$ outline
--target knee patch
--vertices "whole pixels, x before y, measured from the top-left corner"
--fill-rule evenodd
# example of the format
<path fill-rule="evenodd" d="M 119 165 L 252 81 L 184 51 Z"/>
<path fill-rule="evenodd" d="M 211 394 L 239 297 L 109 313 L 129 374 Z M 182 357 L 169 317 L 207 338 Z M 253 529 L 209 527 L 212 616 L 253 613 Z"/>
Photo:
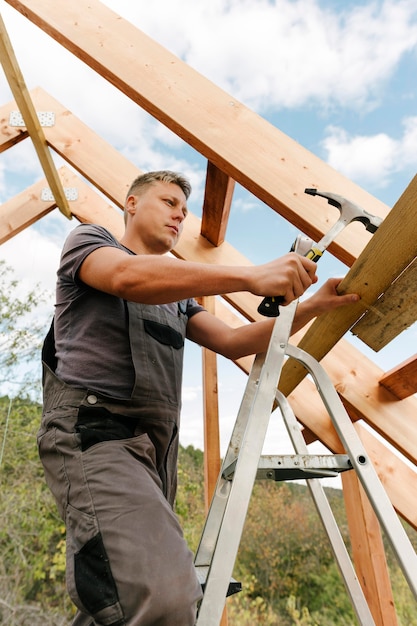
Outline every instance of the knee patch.
<path fill-rule="evenodd" d="M 122 626 L 126 621 L 119 617 L 114 621 L 108 621 L 115 607 L 118 614 L 120 610 L 118 594 L 115 582 L 113 578 L 109 562 L 102 539 L 101 534 L 97 534 L 85 544 L 79 552 L 74 555 L 74 574 L 76 587 L 79 598 L 89 614 L 96 618 L 102 618 L 100 622 L 109 626 Z"/>

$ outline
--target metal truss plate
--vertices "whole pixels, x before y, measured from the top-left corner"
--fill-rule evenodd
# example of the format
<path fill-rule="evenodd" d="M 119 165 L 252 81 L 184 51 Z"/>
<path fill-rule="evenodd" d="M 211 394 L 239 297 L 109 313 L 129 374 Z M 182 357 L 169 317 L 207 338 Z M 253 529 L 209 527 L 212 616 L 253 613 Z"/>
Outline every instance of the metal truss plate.
<path fill-rule="evenodd" d="M 51 111 L 40 111 L 42 112 L 37 112 L 37 114 L 41 127 L 51 127 L 55 125 L 55 113 Z M 25 127 L 26 125 L 20 111 L 16 110 L 17 111 L 11 111 L 9 117 L 9 126 L 14 127 Z"/>
<path fill-rule="evenodd" d="M 78 191 L 76 187 L 65 187 L 64 192 L 65 196 L 68 201 L 76 201 L 78 198 Z M 51 202 L 54 201 L 54 197 L 50 188 L 42 188 L 40 199 L 43 201 Z"/>

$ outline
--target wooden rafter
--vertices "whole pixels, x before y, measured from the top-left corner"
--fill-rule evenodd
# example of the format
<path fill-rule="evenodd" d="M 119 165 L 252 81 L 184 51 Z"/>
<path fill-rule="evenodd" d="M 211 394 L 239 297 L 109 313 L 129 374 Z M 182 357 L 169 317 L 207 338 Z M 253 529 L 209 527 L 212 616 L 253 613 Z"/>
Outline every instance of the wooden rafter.
<path fill-rule="evenodd" d="M 304 189 L 310 187 L 337 192 L 362 206 L 370 213 L 384 217 L 388 212 L 388 207 L 335 170 L 255 113 L 233 98 L 147 36 L 137 28 L 96 0 L 78 0 L 76 4 L 60 0 L 6 0 L 14 7 L 109 81 L 122 92 L 188 143 L 228 176 L 247 189 L 306 234 L 316 240 L 324 234 L 339 215 L 338 211 L 325 202 L 305 196 Z M 349 232 L 342 232 L 330 249 L 337 257 L 350 266 L 369 240 L 369 234 L 356 223 Z"/>
<path fill-rule="evenodd" d="M 377 311 L 378 317 L 395 315 L 382 311 L 380 293 L 393 302 L 395 281 L 402 280 L 401 288 L 413 282 L 407 276 L 407 265 L 413 266 L 417 249 L 410 238 L 417 225 L 410 213 L 415 213 L 417 182 L 413 182 L 390 214 L 387 207 L 346 179 L 167 52 L 125 21 L 95 0 L 80 0 L 75 7 L 63 0 L 6 0 L 21 11 L 207 158 L 209 162 L 202 222 L 192 215 L 187 220 L 183 238 L 174 253 L 181 258 L 211 263 L 250 264 L 247 260 L 224 241 L 234 179 L 313 239 L 318 239 L 338 217 L 333 207 L 304 198 L 302 192 L 305 186 L 335 191 L 362 205 L 370 212 L 387 218 L 372 241 L 359 224 L 347 229 L 329 250 L 352 268 L 341 285 L 347 291 L 358 291 L 362 297 L 361 303 L 317 320 L 303 336 L 299 345 L 323 361 L 357 429 L 396 510 L 417 529 L 417 520 L 414 504 L 417 494 L 417 439 L 416 398 L 402 400 L 400 413 L 395 395 L 378 383 L 384 380 L 360 354 L 360 365 L 354 367 L 355 354 L 341 337 L 365 310 Z M 88 142 L 80 129 L 80 123 L 65 112 L 74 127 L 63 132 L 60 141 L 55 130 L 47 130 L 49 146 L 60 145 L 60 154 L 118 206 L 122 206 L 127 185 L 139 171 L 130 163 L 122 176 L 116 152 L 90 133 Z M 333 452 L 343 451 L 330 419 L 308 380 L 304 380 L 289 361 L 284 372 L 283 382 L 300 422 Z M 102 223 L 119 237 L 123 227 L 121 213 L 97 196 L 89 186 L 82 183 L 80 189 L 85 192 L 73 207 L 73 212 L 80 221 Z M 3 230 L 8 238 L 44 214 L 36 198 L 21 216 L 15 215 L 16 203 L 0 210 L 0 238 Z M 226 298 L 250 320 L 259 318 L 256 309 L 259 299 L 247 294 L 230 294 Z M 21 139 L 24 132 L 9 132 L 2 143 L 3 147 Z M 412 468 L 384 445 L 390 442 L 413 463 Z M 393 231 L 396 237 L 395 258 L 383 258 L 383 247 L 390 252 Z M 63 180 L 76 180 L 76 176 L 65 168 L 60 173 Z M 250 357 L 239 361 L 239 366 L 246 371 L 252 361 Z M 367 585 L 374 573 L 381 581 L 376 568 L 364 575 Z M 378 438 L 361 424 L 362 420 L 378 432 Z M 352 511 L 360 502 L 356 495 L 349 507 Z M 216 307 L 216 314 L 221 318 L 226 307 Z M 376 601 L 384 613 L 383 596 Z M 252 150 L 250 155 L 245 148 L 249 140 Z M 365 528 L 369 540 L 374 530 Z M 378 624 L 389 618 L 385 612 Z M 271 155 L 277 155 L 273 168 Z"/>
<path fill-rule="evenodd" d="M 346 505 L 347 517 L 350 530 L 352 550 L 355 567 L 359 580 L 367 582 L 363 587 L 364 593 L 376 624 L 383 626 L 398 626 L 398 622 L 382 536 L 379 523 L 374 511 L 355 472 L 344 472 L 342 476 L 343 492 Z"/>
<path fill-rule="evenodd" d="M 40 198 L 40 191 L 47 183 L 46 179 L 38 182 L 16 196 L 2 204 L 0 211 L 0 245 L 8 240 L 55 209 L 57 203 L 53 200 L 43 202 Z M 65 186 L 77 188 L 79 198 L 71 203 L 72 214 L 81 222 L 94 222 L 99 223 L 109 229 L 117 238 L 122 235 L 124 228 L 122 213 L 110 205 L 79 177 L 66 167 L 59 168 L 59 174 Z"/>
<path fill-rule="evenodd" d="M 0 14 L 0 56 L 1 62 L 11 89 L 23 118 L 53 195 L 60 210 L 67 218 L 71 219 L 71 213 L 66 196 L 47 145 L 46 140 L 35 109 L 30 97 L 22 74 L 13 50 L 3 19 Z"/>
<path fill-rule="evenodd" d="M 227 224 L 230 212 L 231 204 L 235 183 L 229 176 L 208 161 L 207 168 L 206 182 L 203 208 L 201 234 L 208 239 L 209 242 L 216 246 L 220 245 L 225 239 Z"/>
<path fill-rule="evenodd" d="M 357 293 L 362 297 L 359 302 L 336 310 L 321 316 L 314 322 L 298 346 L 319 360 L 322 359 L 362 315 L 366 310 L 373 306 L 379 295 L 385 291 L 399 274 L 414 260 L 417 254 L 417 240 L 415 236 L 417 229 L 417 175 L 411 182 L 341 283 L 340 288 L 341 293 Z M 307 373 L 304 367 L 297 363 L 290 361 L 284 367 L 280 385 L 282 391 L 286 394 L 291 392 Z M 395 253 L 389 254 L 393 241 L 402 242 L 396 246 Z"/>
<path fill-rule="evenodd" d="M 417 353 L 385 374 L 379 381 L 380 385 L 386 388 L 398 398 L 403 399 L 407 398 L 412 395 L 417 393 Z"/>
<path fill-rule="evenodd" d="M 372 309 L 367 312 L 352 328 L 352 333 L 358 337 L 374 350 L 378 351 L 387 345 L 397 336 L 412 325 L 417 318 L 417 256 L 410 264 L 377 300 Z"/>

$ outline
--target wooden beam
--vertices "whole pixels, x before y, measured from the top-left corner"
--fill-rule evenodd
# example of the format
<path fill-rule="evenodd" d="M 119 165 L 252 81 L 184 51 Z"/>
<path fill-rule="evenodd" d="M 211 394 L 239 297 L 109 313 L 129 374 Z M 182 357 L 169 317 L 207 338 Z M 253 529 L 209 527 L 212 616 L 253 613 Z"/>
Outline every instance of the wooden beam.
<path fill-rule="evenodd" d="M 417 253 L 417 240 L 415 236 L 417 229 L 417 175 L 404 192 L 357 260 L 340 284 L 340 293 L 357 293 L 362 297 L 359 302 L 343 307 L 320 316 L 311 326 L 298 345 L 318 360 L 322 359 L 362 315 L 368 309 L 373 306 L 379 295 L 385 291 L 399 274 L 413 261 Z M 306 372 L 303 366 L 291 360 L 284 366 L 280 384 L 280 388 L 284 394 L 290 393 L 305 376 Z M 395 250 L 392 244 L 396 241 Z"/>
<path fill-rule="evenodd" d="M 207 172 L 203 207 L 201 233 L 211 243 L 216 246 L 220 245 L 225 239 L 227 224 L 229 217 L 234 188 L 235 184 L 233 180 L 209 161 L 207 164 Z"/>
<path fill-rule="evenodd" d="M 96 0 L 78 0 L 76 4 L 60 0 L 8 0 L 6 1 L 113 84 L 117 88 L 198 151 L 223 172 L 243 186 L 306 234 L 316 241 L 339 218 L 339 212 L 324 201 L 306 196 L 303 189 L 310 187 L 337 192 L 362 206 L 371 213 L 383 217 L 388 213 L 388 207 L 345 177 L 228 94 L 219 88 L 125 20 Z M 331 247 L 331 251 L 346 264 L 350 266 L 368 242 L 370 235 L 358 223 L 343 232 Z"/>
<path fill-rule="evenodd" d="M 395 609 L 394 600 L 380 526 L 374 511 L 355 472 L 350 471 L 342 473 L 342 482 L 355 569 L 369 607 L 375 622 L 375 626 L 398 626 L 398 621 Z"/>
<path fill-rule="evenodd" d="M 379 380 L 379 384 L 386 388 L 398 398 L 403 399 L 407 398 L 412 395 L 417 393 L 417 353 L 405 361 L 388 372 Z"/>
<path fill-rule="evenodd" d="M 47 183 L 45 178 L 4 203 L 0 206 L 0 245 L 13 237 L 55 209 L 56 205 L 55 201 L 50 201 L 42 203 L 40 199 L 42 189 Z"/>
<path fill-rule="evenodd" d="M 204 465 L 205 487 L 205 509 L 207 514 L 219 474 L 221 465 L 220 454 L 220 438 L 219 417 L 218 392 L 217 355 L 208 349 L 202 348 L 203 370 L 203 395 L 204 417 Z M 215 299 L 213 296 L 205 297 L 199 299 L 200 302 L 210 313 L 215 314 Z"/>
<path fill-rule="evenodd" d="M 10 41 L 3 19 L 0 14 L 0 57 L 7 80 L 17 103 L 23 118 L 49 185 L 60 211 L 69 219 L 71 219 L 71 213 L 65 193 L 63 189 L 50 153 L 35 109 L 29 95 L 23 76 L 21 72 Z"/>
<path fill-rule="evenodd" d="M 417 257 L 410 264 L 379 298 L 372 308 L 352 327 L 352 333 L 360 338 L 363 342 L 377 352 L 385 346 L 402 332 L 411 326 L 417 318 Z"/>
<path fill-rule="evenodd" d="M 56 208 L 56 200 L 43 202 L 40 198 L 41 190 L 48 184 L 45 178 L 1 205 L 0 209 L 0 245 L 8 240 Z M 58 172 L 64 186 L 76 187 L 78 192 L 78 199 L 71 202 L 71 212 L 80 221 L 100 223 L 114 233 L 116 237 L 120 237 L 124 230 L 123 214 L 110 205 L 88 185 L 67 168 L 61 167 Z"/>

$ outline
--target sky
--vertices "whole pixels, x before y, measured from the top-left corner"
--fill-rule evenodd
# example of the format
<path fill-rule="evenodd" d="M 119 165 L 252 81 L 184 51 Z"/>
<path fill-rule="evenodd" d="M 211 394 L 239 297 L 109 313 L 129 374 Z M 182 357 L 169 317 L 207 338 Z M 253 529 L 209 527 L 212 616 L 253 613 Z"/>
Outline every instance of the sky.
<path fill-rule="evenodd" d="M 235 0 L 152 0 L 103 0 L 105 4 L 227 92 L 389 206 L 393 206 L 415 174 L 417 166 L 417 5 L 414 0 Z M 189 176 L 193 187 L 190 210 L 200 216 L 204 189 L 206 163 L 203 158 L 2 0 L 0 10 L 28 89 L 41 86 L 143 170 L 175 169 Z M 0 257 L 13 267 L 20 280 L 22 291 L 38 283 L 50 293 L 50 304 L 42 309 L 47 321 L 52 314 L 55 274 L 64 237 L 75 225 L 56 211 L 0 247 Z M 227 240 L 255 263 L 263 263 L 288 251 L 298 232 L 238 185 L 233 200 Z M 203 448 L 200 348 L 187 344 L 184 378 L 183 410 L 181 443 Z M 26 141 L 0 155 L 0 204 L 44 176 L 32 146 Z M 243 393 L 246 377 L 233 365 L 219 358 L 219 386 L 223 451 Z M 386 372 L 415 353 L 417 331 L 415 325 L 377 354 L 353 338 L 352 342 Z M 318 272 L 320 283 L 330 275 L 344 275 L 348 269 L 328 254 L 321 260 Z M 0 105 L 9 102 L 13 96 L 0 68 Z M 58 167 L 63 163 L 53 156 Z"/>

